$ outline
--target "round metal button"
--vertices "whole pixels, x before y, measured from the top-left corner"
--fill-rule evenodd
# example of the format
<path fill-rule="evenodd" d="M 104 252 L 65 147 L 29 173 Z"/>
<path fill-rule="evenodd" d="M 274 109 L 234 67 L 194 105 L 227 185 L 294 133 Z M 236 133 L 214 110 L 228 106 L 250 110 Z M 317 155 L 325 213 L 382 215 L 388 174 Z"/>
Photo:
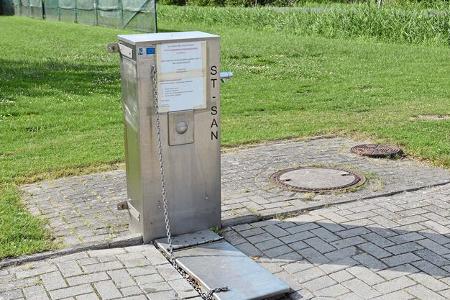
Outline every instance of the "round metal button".
<path fill-rule="evenodd" d="M 188 129 L 188 123 L 185 121 L 181 121 L 176 124 L 176 132 L 179 134 L 184 134 Z"/>

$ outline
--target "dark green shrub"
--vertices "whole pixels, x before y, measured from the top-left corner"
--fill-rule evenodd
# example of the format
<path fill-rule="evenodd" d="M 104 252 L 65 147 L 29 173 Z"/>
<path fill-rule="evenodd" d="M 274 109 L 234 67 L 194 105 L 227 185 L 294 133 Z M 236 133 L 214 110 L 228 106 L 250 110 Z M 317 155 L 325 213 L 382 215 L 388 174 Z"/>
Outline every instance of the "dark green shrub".
<path fill-rule="evenodd" d="M 239 6 L 248 7 L 258 5 L 258 0 L 225 0 L 225 5 L 228 6 Z"/>
<path fill-rule="evenodd" d="M 177 5 L 181 6 L 186 5 L 186 0 L 159 0 L 157 1 L 159 4 L 170 5 Z"/>
<path fill-rule="evenodd" d="M 224 0 L 187 0 L 187 5 L 205 6 L 224 6 L 225 4 Z"/>

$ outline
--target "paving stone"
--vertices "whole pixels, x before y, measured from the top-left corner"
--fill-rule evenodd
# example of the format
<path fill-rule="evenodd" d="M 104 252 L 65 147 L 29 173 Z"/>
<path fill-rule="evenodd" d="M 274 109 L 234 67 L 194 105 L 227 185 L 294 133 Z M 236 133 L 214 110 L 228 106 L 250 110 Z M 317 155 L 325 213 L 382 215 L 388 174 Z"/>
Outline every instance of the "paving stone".
<path fill-rule="evenodd" d="M 406 288 L 406 291 L 419 299 L 426 299 L 441 300 L 445 300 L 446 298 L 432 291 L 421 285 L 417 285 L 410 287 Z"/>
<path fill-rule="evenodd" d="M 263 242 L 269 240 L 274 239 L 274 237 L 268 233 L 267 232 L 263 232 L 263 233 L 248 237 L 247 239 L 250 243 L 254 244 Z"/>
<path fill-rule="evenodd" d="M 129 287 L 121 288 L 120 290 L 123 295 L 123 296 L 127 297 L 128 296 L 138 295 L 142 294 L 142 290 L 137 286 L 127 286 Z"/>
<path fill-rule="evenodd" d="M 375 285 L 374 284 L 374 288 L 380 292 L 386 293 L 390 293 L 395 291 L 404 289 L 405 288 L 413 285 L 417 283 L 410 279 L 405 276 L 401 276 L 403 277 L 396 278 L 392 280 Z"/>
<path fill-rule="evenodd" d="M 83 272 L 81 268 L 76 261 L 66 261 L 57 264 L 59 269 L 64 277 L 66 277 L 78 275 L 83 274 Z"/>
<path fill-rule="evenodd" d="M 346 270 L 354 276 L 364 282 L 370 286 L 372 286 L 376 284 L 381 283 L 385 281 L 385 279 L 380 276 L 376 273 L 370 269 L 363 267 L 359 266 L 355 266 L 347 269 Z"/>
<path fill-rule="evenodd" d="M 302 286 L 312 292 L 314 292 L 322 289 L 336 284 L 336 281 L 335 281 L 331 278 L 328 276 L 322 276 L 322 277 L 314 279 L 310 281 L 303 283 Z"/>
<path fill-rule="evenodd" d="M 372 299 L 381 300 L 406 300 L 413 299 L 414 297 L 407 293 L 403 291 L 397 291 L 395 292 L 383 295 L 379 297 L 374 298 Z"/>
<path fill-rule="evenodd" d="M 413 262 L 412 264 L 423 272 L 434 276 L 448 276 L 449 272 L 444 270 L 429 262 L 425 260 L 420 260 L 422 261 Z"/>
<path fill-rule="evenodd" d="M 277 238 L 289 235 L 290 233 L 285 230 L 284 229 L 279 227 L 275 225 L 270 225 L 263 227 L 265 231 L 272 235 L 273 236 Z"/>
<path fill-rule="evenodd" d="M 382 248 L 386 248 L 386 247 L 394 245 L 394 243 L 386 238 L 385 238 L 374 232 L 372 232 L 362 236 L 362 238 L 363 238 Z"/>
<path fill-rule="evenodd" d="M 386 250 L 395 255 L 411 252 L 412 252 L 423 249 L 423 246 L 422 246 L 415 242 L 410 242 L 402 244 L 401 244 L 385 248 L 385 250 Z"/>
<path fill-rule="evenodd" d="M 153 283 L 163 282 L 165 280 L 158 274 L 149 274 L 151 275 L 147 275 L 139 276 L 135 277 L 136 282 L 140 285 L 152 284 Z"/>
<path fill-rule="evenodd" d="M 148 266 L 140 267 L 127 268 L 128 273 L 132 276 L 136 276 L 143 275 L 153 274 L 157 273 L 156 268 L 155 266 L 151 265 L 146 265 Z"/>
<path fill-rule="evenodd" d="M 433 277 L 427 274 L 420 273 L 417 273 L 413 274 L 409 274 L 408 277 L 419 283 L 421 285 L 430 289 L 433 291 L 439 291 L 447 289 L 449 287 L 448 285 Z"/>
<path fill-rule="evenodd" d="M 16 272 L 16 277 L 19 279 L 27 278 L 32 277 L 50 272 L 55 271 L 57 270 L 56 266 L 52 265 L 47 265 L 46 263 L 46 265 L 36 268 L 32 268 L 22 271 L 20 271 Z"/>
<path fill-rule="evenodd" d="M 360 297 L 365 298 L 373 298 L 381 295 L 381 294 L 362 281 L 356 278 L 342 283 L 345 287 L 349 289 L 354 293 Z"/>
<path fill-rule="evenodd" d="M 280 238 L 281 241 L 287 244 L 299 241 L 302 241 L 308 238 L 313 237 L 314 237 L 314 234 L 308 231 L 304 231 L 302 232 L 296 233 L 285 236 Z"/>
<path fill-rule="evenodd" d="M 436 254 L 443 255 L 449 253 L 450 253 L 450 249 L 439 244 L 429 239 L 425 239 L 417 242 L 417 243 L 426 248 L 436 253 Z"/>
<path fill-rule="evenodd" d="M 321 228 L 314 229 L 310 231 L 312 233 L 318 237 L 322 240 L 329 243 L 340 239 L 341 238 L 330 231 L 323 227 L 319 227 Z"/>
<path fill-rule="evenodd" d="M 330 244 L 339 249 L 345 248 L 363 243 L 367 242 L 366 241 L 366 240 L 359 236 L 355 236 L 355 237 L 346 238 L 335 241 Z"/>
<path fill-rule="evenodd" d="M 292 252 L 294 251 L 286 245 L 281 245 L 283 246 L 280 246 L 263 251 L 264 254 L 269 257 L 278 257 L 285 254 Z"/>
<path fill-rule="evenodd" d="M 177 294 L 179 297 L 183 299 L 198 296 L 198 294 L 194 289 L 186 280 L 182 279 L 178 279 L 176 280 L 168 281 L 169 284 Z"/>
<path fill-rule="evenodd" d="M 41 275 L 41 279 L 43 283 L 43 284 L 48 291 L 62 288 L 67 287 L 67 285 L 64 279 L 59 271 L 55 271 L 55 272 L 46 273 Z"/>
<path fill-rule="evenodd" d="M 293 262 L 288 264 L 287 264 L 282 267 L 285 270 L 289 273 L 292 274 L 294 274 L 298 272 L 306 270 L 313 267 L 314 265 L 307 263 L 297 262 Z"/>
<path fill-rule="evenodd" d="M 112 248 L 110 249 L 106 249 L 89 251 L 87 252 L 90 257 L 111 256 L 114 256 L 120 254 L 126 253 L 126 250 L 122 248 Z"/>
<path fill-rule="evenodd" d="M 405 264 L 410 263 L 421 259 L 417 256 L 412 253 L 405 253 L 403 254 L 397 255 L 382 259 L 382 261 L 391 267 L 395 267 L 396 266 Z"/>
<path fill-rule="evenodd" d="M 24 293 L 26 299 L 45 300 L 50 299 L 47 294 L 44 288 L 40 285 L 36 285 L 34 286 L 28 287 L 23 289 L 23 293 Z"/>
<path fill-rule="evenodd" d="M 110 261 L 108 262 L 101 263 L 95 264 L 93 264 L 85 266 L 82 267 L 85 273 L 90 273 L 106 271 L 114 270 L 123 268 L 123 265 L 118 261 Z"/>
<path fill-rule="evenodd" d="M 300 283 L 309 281 L 326 275 L 321 269 L 317 267 L 315 267 L 299 272 L 298 271 L 296 278 Z"/>
<path fill-rule="evenodd" d="M 372 269 L 376 269 L 381 270 L 387 267 L 386 266 L 386 265 L 382 262 L 374 257 L 366 253 L 361 253 L 363 254 L 360 254 L 353 256 L 353 259 L 357 260 L 359 262 L 364 266 Z"/>
<path fill-rule="evenodd" d="M 107 280 L 109 281 L 102 281 L 96 282 L 93 284 L 98 293 L 102 299 L 106 300 L 108 299 L 112 299 L 122 297 L 122 295 L 112 280 Z"/>
<path fill-rule="evenodd" d="M 84 285 L 73 286 L 75 287 L 69 287 L 61 289 L 55 290 L 49 292 L 52 299 L 61 299 L 69 297 L 76 296 L 88 293 L 94 292 L 91 286 L 87 284 L 82 284 Z"/>
<path fill-rule="evenodd" d="M 324 241 L 317 237 L 313 237 L 315 238 L 311 238 L 304 241 L 306 243 L 318 251 L 323 254 L 337 249 Z"/>
<path fill-rule="evenodd" d="M 96 300 L 101 299 L 94 293 L 89 293 L 91 294 L 87 294 L 76 296 L 75 299 L 78 300 Z"/>
<path fill-rule="evenodd" d="M 141 289 L 143 289 L 146 294 L 150 294 L 162 292 L 172 291 L 172 289 L 170 285 L 166 282 L 164 281 L 160 281 L 162 282 L 153 282 L 140 284 Z"/>
<path fill-rule="evenodd" d="M 346 270 L 343 270 L 330 274 L 329 275 L 331 278 L 340 283 L 348 280 L 354 278 L 354 276 Z"/>
<path fill-rule="evenodd" d="M 354 256 L 354 255 L 358 254 L 358 250 L 356 247 L 350 246 L 351 247 L 343 248 L 330 252 L 329 252 L 324 255 L 332 261 L 335 261 L 340 260 L 345 258 Z"/>
<path fill-rule="evenodd" d="M 0 299 L 4 300 L 17 299 L 24 299 L 23 296 L 22 290 L 20 289 L 10 289 L 12 290 L 2 291 L 0 293 Z"/>
<path fill-rule="evenodd" d="M 272 239 L 270 240 L 266 240 L 262 242 L 253 244 L 258 248 L 258 249 L 263 251 L 266 250 L 280 246 L 285 244 L 283 242 L 277 239 Z"/>
<path fill-rule="evenodd" d="M 238 249 L 248 256 L 252 256 L 251 257 L 255 256 L 259 256 L 263 255 L 262 251 L 261 251 L 253 245 L 250 243 L 246 242 L 241 244 L 235 245 Z"/>
<path fill-rule="evenodd" d="M 99 272 L 95 273 L 85 274 L 81 275 L 72 277 L 65 278 L 70 286 L 74 286 L 82 284 L 92 283 L 97 281 L 101 281 L 108 280 L 109 276 L 104 272 Z"/>
<path fill-rule="evenodd" d="M 129 274 L 125 269 L 118 269 L 120 270 L 107 271 L 108 274 L 114 282 L 116 287 L 121 288 L 135 285 L 136 284 L 132 278 Z"/>
<path fill-rule="evenodd" d="M 247 230 L 239 231 L 239 233 L 241 236 L 246 238 L 257 235 L 264 234 L 265 232 L 264 230 L 258 227 L 254 228 L 251 228 Z"/>
<path fill-rule="evenodd" d="M 346 269 L 352 266 L 357 264 L 357 262 L 351 258 L 347 257 L 340 260 L 334 261 L 332 263 L 319 265 L 320 268 L 327 274 L 333 273 L 338 271 L 341 270 Z"/>
<path fill-rule="evenodd" d="M 365 252 L 379 259 L 382 258 L 387 257 L 393 255 L 376 245 L 370 242 L 367 243 L 359 244 L 357 247 L 361 249 Z"/>
<path fill-rule="evenodd" d="M 350 290 L 339 284 L 335 284 L 337 285 L 330 286 L 319 290 L 314 293 L 316 296 L 321 297 L 325 297 L 336 298 L 336 297 L 347 293 L 351 291 Z"/>
<path fill-rule="evenodd" d="M 159 292 L 153 293 L 148 293 L 147 296 L 148 296 L 150 300 L 177 300 L 179 299 L 176 293 L 172 291 L 163 291 Z"/>

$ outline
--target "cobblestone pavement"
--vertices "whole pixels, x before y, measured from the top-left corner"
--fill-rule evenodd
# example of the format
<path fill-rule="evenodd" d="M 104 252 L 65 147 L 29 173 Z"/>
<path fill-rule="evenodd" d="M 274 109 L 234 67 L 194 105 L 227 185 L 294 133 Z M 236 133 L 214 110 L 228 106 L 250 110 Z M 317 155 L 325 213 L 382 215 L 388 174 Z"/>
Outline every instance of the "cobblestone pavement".
<path fill-rule="evenodd" d="M 443 169 L 433 168 L 409 159 L 389 160 L 364 158 L 350 153 L 348 149 L 359 143 L 342 137 L 304 141 L 288 141 L 266 144 L 244 149 L 228 151 L 222 155 L 222 219 L 225 225 L 241 222 L 248 222 L 283 213 L 294 212 L 329 203 L 343 202 L 428 186 L 450 181 L 450 172 Z M 127 235 L 128 217 L 126 211 L 116 211 L 116 203 L 126 199 L 126 190 L 125 175 L 123 169 L 109 172 L 66 178 L 23 186 L 24 198 L 27 206 L 33 214 L 43 216 L 49 220 L 49 226 L 56 237 L 68 246 L 109 240 Z M 274 185 L 269 179 L 270 175 L 281 169 L 291 167 L 312 165 L 334 166 L 352 169 L 365 175 L 369 180 L 363 187 L 354 192 L 318 195 L 286 191 Z"/>
<path fill-rule="evenodd" d="M 290 285 L 295 291 L 288 298 L 293 299 L 450 299 L 450 184 L 443 186 L 374 199 L 360 201 L 319 209 L 296 217 L 280 220 L 275 219 L 229 227 L 222 231 L 225 239 Z M 8 267 L 0 270 L 0 299 L 173 299 L 177 298 L 200 299 L 194 290 L 172 267 L 152 244 L 122 248 L 88 251 L 18 266 Z"/>
<path fill-rule="evenodd" d="M 270 220 L 234 226 L 226 229 L 223 234 L 227 240 L 285 281 L 298 292 L 293 298 L 307 299 L 328 297 L 328 299 L 430 299 L 450 299 L 450 185 L 369 200 L 354 202 L 316 210 L 307 214 L 283 220 Z"/>
<path fill-rule="evenodd" d="M 153 245 L 144 245 L 124 248 L 116 248 L 104 250 L 87 251 L 43 261 L 36 262 L 0 270 L 0 300 L 15 299 L 30 299 L 34 300 L 53 299 L 73 299 L 80 300 L 103 299 L 126 299 L 131 300 L 150 299 L 154 300 L 187 299 L 201 299 L 197 292 L 190 285 L 167 261 Z"/>

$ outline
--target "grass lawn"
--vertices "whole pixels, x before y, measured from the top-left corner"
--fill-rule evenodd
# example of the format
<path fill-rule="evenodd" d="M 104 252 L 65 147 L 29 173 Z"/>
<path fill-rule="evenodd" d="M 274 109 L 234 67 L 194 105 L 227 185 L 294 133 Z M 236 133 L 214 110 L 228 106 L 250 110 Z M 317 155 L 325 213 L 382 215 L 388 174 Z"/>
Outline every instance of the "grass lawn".
<path fill-rule="evenodd" d="M 222 142 L 226 146 L 265 140 L 326 134 L 335 134 L 362 137 L 399 144 L 410 154 L 450 168 L 450 121 L 415 121 L 410 118 L 420 114 L 450 114 L 450 88 L 449 84 L 450 50 L 448 46 L 422 46 L 406 44 L 388 44 L 362 38 L 350 40 L 309 37 L 281 32 L 265 31 L 223 24 L 208 25 L 198 22 L 174 22 L 159 17 L 159 28 L 165 31 L 200 30 L 221 34 L 222 40 L 222 69 L 234 71 L 234 78 L 222 87 Z M 115 36 L 126 31 L 14 17 L 0 17 L 0 160 L 0 257 L 15 256 L 40 251 L 54 247 L 42 221 L 30 216 L 21 205 L 17 185 L 41 179 L 106 169 L 123 160 L 123 134 L 118 57 L 105 52 L 105 44 L 116 40 Z"/>

